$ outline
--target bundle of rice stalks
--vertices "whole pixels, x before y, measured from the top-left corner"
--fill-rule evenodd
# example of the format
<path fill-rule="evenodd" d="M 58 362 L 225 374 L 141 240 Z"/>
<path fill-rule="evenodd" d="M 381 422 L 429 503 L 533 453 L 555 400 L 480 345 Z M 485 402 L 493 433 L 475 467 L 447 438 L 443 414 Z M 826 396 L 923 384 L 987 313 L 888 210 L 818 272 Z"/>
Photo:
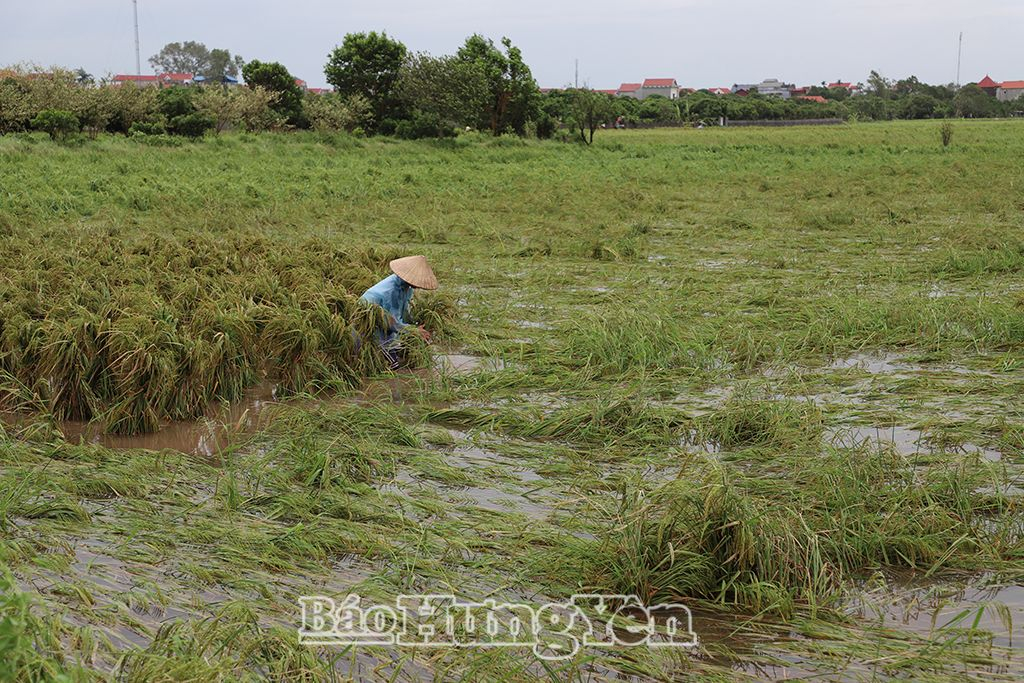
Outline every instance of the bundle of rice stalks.
<path fill-rule="evenodd" d="M 649 604 L 695 597 L 762 611 L 790 614 L 797 603 L 823 606 L 842 597 L 843 584 L 859 574 L 885 567 L 937 571 L 945 568 L 966 569 L 1012 563 L 1022 548 L 1020 536 L 1008 532 L 1014 522 L 994 524 L 986 515 L 994 501 L 975 491 L 988 475 L 956 466 L 921 479 L 911 462 L 888 450 L 828 448 L 816 454 L 814 467 L 793 468 L 791 477 L 758 476 L 722 465 L 708 465 L 647 495 L 627 491 L 585 563 L 586 588 L 641 596 Z"/>
<path fill-rule="evenodd" d="M 410 306 L 411 322 L 416 325 L 420 325 L 431 331 L 432 336 L 438 340 L 447 340 L 459 336 L 458 319 L 458 308 L 454 295 L 450 294 L 427 291 L 421 291 L 416 294 Z"/>
<path fill-rule="evenodd" d="M 384 357 L 373 340 L 386 321 L 383 309 L 360 302 L 355 296 L 381 277 L 397 251 L 374 249 L 342 249 L 321 238 L 297 244 L 242 230 L 213 235 L 188 232 L 93 240 L 69 239 L 49 233 L 30 234 L 13 241 L 3 258 L 12 279 L 0 285 L 0 405 L 7 410 L 46 404 L 56 419 L 102 420 L 109 432 L 128 433 L 155 430 L 162 421 L 196 418 L 207 410 L 211 401 L 239 399 L 248 387 L 265 378 L 279 383 L 284 394 L 348 385 L 385 368 Z M 427 324 L 445 337 L 453 333 L 454 305 L 448 298 L 428 301 L 420 308 Z M 413 359 L 428 362 L 422 353 Z"/>
<path fill-rule="evenodd" d="M 738 395 L 730 398 L 722 407 L 705 417 L 700 425 L 701 437 L 716 443 L 724 450 L 755 446 L 764 446 L 776 448 L 788 448 L 803 444 L 810 444 L 820 439 L 823 432 L 823 416 L 819 407 L 809 401 L 779 400 Z"/>

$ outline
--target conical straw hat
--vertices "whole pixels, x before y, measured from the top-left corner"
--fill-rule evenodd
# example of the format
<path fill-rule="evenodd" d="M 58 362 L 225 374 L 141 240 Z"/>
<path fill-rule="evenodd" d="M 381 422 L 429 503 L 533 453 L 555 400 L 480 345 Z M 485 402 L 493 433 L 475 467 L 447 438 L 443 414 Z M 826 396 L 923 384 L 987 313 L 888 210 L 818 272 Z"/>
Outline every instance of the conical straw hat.
<path fill-rule="evenodd" d="M 392 260 L 389 265 L 391 270 L 403 280 L 414 287 L 429 290 L 433 290 L 438 288 L 437 280 L 425 257 L 421 255 L 414 255 Z"/>

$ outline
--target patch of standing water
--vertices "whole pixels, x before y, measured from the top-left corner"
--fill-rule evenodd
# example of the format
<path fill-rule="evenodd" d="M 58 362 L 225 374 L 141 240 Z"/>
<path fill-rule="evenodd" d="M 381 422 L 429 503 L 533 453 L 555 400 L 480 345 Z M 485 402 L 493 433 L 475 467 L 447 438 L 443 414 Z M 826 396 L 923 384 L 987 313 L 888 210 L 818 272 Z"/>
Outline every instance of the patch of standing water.
<path fill-rule="evenodd" d="M 434 357 L 434 366 L 437 371 L 453 374 L 465 374 L 479 370 L 503 370 L 504 362 L 500 359 L 458 354 L 442 354 Z"/>
<path fill-rule="evenodd" d="M 858 353 L 847 357 L 834 360 L 827 366 L 832 369 L 860 369 L 872 374 L 885 374 L 913 370 L 919 367 L 911 363 L 901 362 L 901 355 L 893 353 Z"/>
<path fill-rule="evenodd" d="M 847 611 L 857 617 L 876 624 L 927 635 L 942 630 L 977 628 L 992 634 L 994 646 L 1013 649 L 1015 637 L 1019 638 L 1024 622 L 1024 586 L 995 584 L 987 586 L 980 584 L 970 585 L 904 578 L 875 589 L 866 589 L 855 595 Z M 1018 669 L 1024 671 L 1024 661 L 1019 649 L 1015 651 Z"/>
<path fill-rule="evenodd" d="M 80 421 L 63 421 L 58 426 L 66 441 L 73 443 L 87 443 L 120 450 L 142 449 L 155 451 L 172 450 L 214 460 L 230 442 L 232 434 L 251 433 L 264 424 L 266 408 L 282 403 L 277 394 L 277 385 L 271 382 L 264 382 L 247 390 L 243 398 L 235 403 L 212 403 L 204 416 L 198 420 L 166 422 L 155 432 L 133 435 L 121 435 L 104 433 L 99 423 Z M 367 382 L 355 395 L 343 399 L 357 402 L 382 401 L 404 402 L 417 393 L 422 382 L 430 377 L 430 369 L 399 372 L 396 376 Z M 500 370 L 505 366 L 501 360 L 460 354 L 439 354 L 434 357 L 434 371 L 452 374 L 464 374 L 479 370 Z M 7 421 L 17 425 L 25 420 L 23 415 L 11 415 Z M 308 399 L 292 399 L 300 402 Z"/>
<path fill-rule="evenodd" d="M 521 320 L 513 320 L 511 323 L 517 327 L 544 330 L 551 330 L 555 328 L 548 323 L 539 321 Z"/>
<path fill-rule="evenodd" d="M 883 427 L 855 425 L 843 425 L 826 429 L 824 437 L 827 442 L 840 447 L 854 448 L 866 444 L 894 448 L 897 452 L 907 455 L 936 452 L 937 450 L 929 445 L 923 431 L 908 427 L 895 425 Z M 1002 460 L 1002 452 L 968 443 L 965 443 L 944 452 L 978 455 L 992 463 Z"/>
<path fill-rule="evenodd" d="M 58 426 L 66 441 L 96 444 L 113 449 L 175 450 L 211 459 L 226 446 L 232 431 L 241 432 L 251 431 L 259 426 L 261 413 L 276 402 L 277 385 L 269 382 L 264 382 L 248 390 L 242 400 L 229 405 L 213 403 L 204 418 L 192 421 L 167 422 L 156 432 L 128 436 L 103 433 L 101 426 L 95 423 L 76 421 L 64 421 Z"/>

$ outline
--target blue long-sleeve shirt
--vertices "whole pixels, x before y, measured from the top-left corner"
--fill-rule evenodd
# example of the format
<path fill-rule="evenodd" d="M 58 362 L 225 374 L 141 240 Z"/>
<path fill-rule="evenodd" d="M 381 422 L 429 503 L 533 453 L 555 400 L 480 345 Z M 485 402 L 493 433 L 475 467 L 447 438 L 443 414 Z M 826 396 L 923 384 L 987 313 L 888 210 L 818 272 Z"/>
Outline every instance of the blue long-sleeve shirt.
<path fill-rule="evenodd" d="M 413 287 L 401 279 L 398 275 L 392 274 L 371 287 L 360 298 L 380 306 L 391 315 L 390 332 L 395 333 L 407 325 L 408 307 L 413 294 Z"/>

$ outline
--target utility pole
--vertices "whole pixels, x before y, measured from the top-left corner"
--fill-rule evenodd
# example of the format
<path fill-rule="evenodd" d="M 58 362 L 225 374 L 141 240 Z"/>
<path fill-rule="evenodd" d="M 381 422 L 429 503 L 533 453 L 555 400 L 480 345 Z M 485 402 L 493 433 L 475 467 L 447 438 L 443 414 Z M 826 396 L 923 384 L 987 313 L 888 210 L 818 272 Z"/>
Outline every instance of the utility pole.
<path fill-rule="evenodd" d="M 139 37 L 138 14 L 138 0 L 133 0 L 134 26 L 135 51 L 136 71 L 136 75 L 141 75 L 140 44 Z"/>
<path fill-rule="evenodd" d="M 575 71 L 574 86 L 577 90 L 579 87 L 579 82 L 578 75 L 579 77 L 578 68 L 579 61 L 577 57 L 575 60 Z"/>
<path fill-rule="evenodd" d="M 962 30 L 959 34 L 958 49 L 957 67 L 956 76 L 956 88 L 959 89 L 960 85 L 961 60 L 962 50 L 962 42 L 963 34 Z"/>

